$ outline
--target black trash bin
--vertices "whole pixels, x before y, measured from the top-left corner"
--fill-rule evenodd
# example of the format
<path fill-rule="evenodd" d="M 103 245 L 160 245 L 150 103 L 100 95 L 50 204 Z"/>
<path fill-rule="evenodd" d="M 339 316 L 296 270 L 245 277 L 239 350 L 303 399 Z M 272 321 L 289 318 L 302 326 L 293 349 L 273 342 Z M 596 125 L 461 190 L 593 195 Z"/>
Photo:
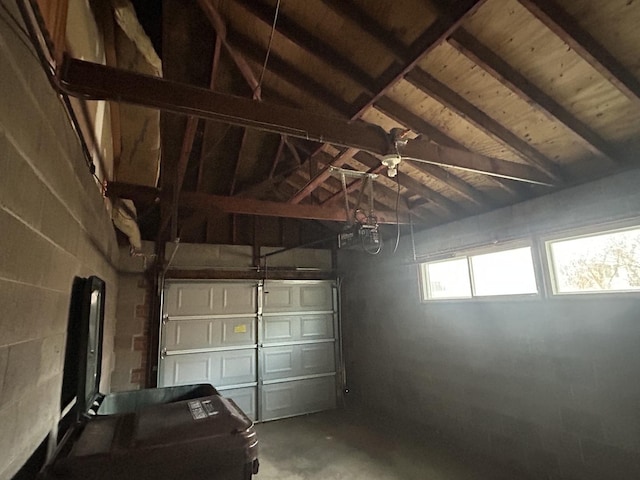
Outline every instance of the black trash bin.
<path fill-rule="evenodd" d="M 103 395 L 98 392 L 101 369 L 102 324 L 104 313 L 104 282 L 96 277 L 83 278 L 81 323 L 78 393 L 73 413 L 75 417 L 72 426 L 67 430 L 53 456 L 39 475 L 42 480 L 65 479 L 128 480 L 150 478 L 156 480 L 173 479 L 188 480 L 193 479 L 248 480 L 258 471 L 257 447 L 258 443 L 253 423 L 232 400 L 222 397 L 212 385 L 200 384 L 125 392 Z"/>

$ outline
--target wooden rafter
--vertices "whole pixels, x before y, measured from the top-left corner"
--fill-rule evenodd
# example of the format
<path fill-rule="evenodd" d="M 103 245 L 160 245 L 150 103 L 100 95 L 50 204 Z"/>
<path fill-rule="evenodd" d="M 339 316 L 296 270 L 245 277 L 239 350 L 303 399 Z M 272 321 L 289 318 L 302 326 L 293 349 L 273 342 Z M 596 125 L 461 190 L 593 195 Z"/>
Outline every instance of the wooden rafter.
<path fill-rule="evenodd" d="M 552 0 L 519 0 L 520 3 L 576 52 L 596 70 L 629 98 L 637 103 L 640 102 L 640 82 L 591 35 L 585 30 L 566 12 Z"/>
<path fill-rule="evenodd" d="M 487 71 L 501 83 L 542 112 L 549 118 L 558 121 L 582 139 L 593 152 L 603 156 L 616 164 L 619 160 L 619 153 L 585 124 L 576 118 L 562 106 L 528 80 L 468 32 L 461 28 L 456 31 L 449 39 L 449 43 L 466 56 Z"/>
<path fill-rule="evenodd" d="M 466 119 L 477 128 L 502 144 L 518 152 L 531 164 L 557 182 L 564 183 L 564 175 L 560 168 L 550 160 L 532 147 L 530 145 L 448 87 L 420 68 L 416 68 L 404 78 L 417 88 Z"/>

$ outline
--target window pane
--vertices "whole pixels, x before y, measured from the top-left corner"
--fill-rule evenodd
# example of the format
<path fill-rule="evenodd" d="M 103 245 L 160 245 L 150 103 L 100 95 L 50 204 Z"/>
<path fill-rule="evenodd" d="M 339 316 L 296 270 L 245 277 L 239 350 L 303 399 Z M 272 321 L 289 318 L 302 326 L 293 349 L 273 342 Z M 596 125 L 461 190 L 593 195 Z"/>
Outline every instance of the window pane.
<path fill-rule="evenodd" d="M 479 296 L 525 294 L 537 293 L 537 289 L 530 246 L 516 249 L 481 255 L 471 257 L 474 285 L 474 294 Z"/>
<path fill-rule="evenodd" d="M 556 291 L 560 293 L 610 291 L 640 290 L 640 229 L 635 229 L 560 241 L 550 242 L 549 247 Z"/>
<path fill-rule="evenodd" d="M 471 297 L 471 289 L 469 279 L 467 259 L 462 258 L 455 260 L 426 264 L 427 276 L 427 297 L 435 299 L 442 298 L 466 298 Z"/>

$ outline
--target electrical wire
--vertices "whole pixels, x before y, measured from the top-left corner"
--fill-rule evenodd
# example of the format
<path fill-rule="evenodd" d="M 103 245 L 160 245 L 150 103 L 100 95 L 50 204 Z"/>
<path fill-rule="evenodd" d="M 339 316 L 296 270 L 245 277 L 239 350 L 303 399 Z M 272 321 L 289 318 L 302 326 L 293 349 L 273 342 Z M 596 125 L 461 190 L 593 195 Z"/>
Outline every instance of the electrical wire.
<path fill-rule="evenodd" d="M 399 172 L 397 172 L 396 177 L 397 188 L 396 207 L 395 205 L 396 224 L 397 230 L 395 246 L 394 245 L 393 253 L 395 254 L 399 246 L 400 234 L 399 208 L 400 196 L 400 189 Z"/>
<path fill-rule="evenodd" d="M 280 4 L 280 0 L 278 0 L 277 3 L 273 21 L 269 40 L 264 62 L 262 68 L 261 74 L 257 85 L 253 93 L 255 94 L 261 87 L 265 73 L 272 46 L 275 30 L 279 12 Z"/>

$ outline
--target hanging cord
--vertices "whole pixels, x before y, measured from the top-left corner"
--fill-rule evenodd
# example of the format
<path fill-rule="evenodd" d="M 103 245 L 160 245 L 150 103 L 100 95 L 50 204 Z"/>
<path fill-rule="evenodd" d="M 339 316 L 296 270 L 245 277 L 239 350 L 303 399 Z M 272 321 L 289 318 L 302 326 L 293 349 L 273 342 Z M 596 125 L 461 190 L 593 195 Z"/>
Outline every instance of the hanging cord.
<path fill-rule="evenodd" d="M 278 0 L 277 3 L 273 21 L 270 36 L 267 50 L 262 68 L 261 74 L 257 85 L 253 93 L 255 93 L 260 90 L 262 84 L 271 50 L 273 40 L 280 7 L 280 0 Z"/>
<path fill-rule="evenodd" d="M 347 188 L 346 181 L 346 177 L 344 172 L 340 172 L 341 176 L 341 181 L 344 194 L 345 204 L 345 210 L 347 221 L 351 224 L 353 223 L 352 218 L 351 220 L 349 205 Z"/>
<path fill-rule="evenodd" d="M 397 191 L 396 204 L 395 208 L 396 220 L 396 224 L 397 230 L 395 246 L 394 245 L 393 253 L 396 253 L 399 245 L 400 235 L 399 209 L 400 196 L 400 192 L 399 171 L 396 175 Z"/>

